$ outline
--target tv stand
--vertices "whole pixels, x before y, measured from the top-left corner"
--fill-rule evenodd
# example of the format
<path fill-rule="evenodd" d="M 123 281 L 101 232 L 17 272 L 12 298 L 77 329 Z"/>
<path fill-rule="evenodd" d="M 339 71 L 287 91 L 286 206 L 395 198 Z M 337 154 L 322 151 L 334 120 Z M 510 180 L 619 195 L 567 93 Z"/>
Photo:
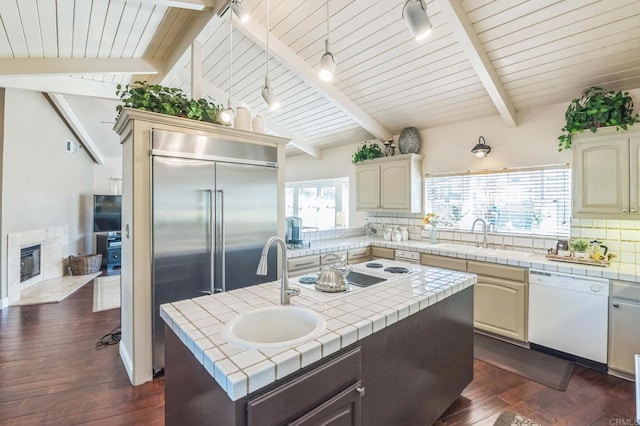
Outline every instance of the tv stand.
<path fill-rule="evenodd" d="M 112 272 L 115 268 L 119 269 L 121 265 L 121 235 L 118 231 L 117 233 L 99 234 L 96 235 L 97 252 L 102 255 L 102 267 L 106 267 L 107 272 Z"/>

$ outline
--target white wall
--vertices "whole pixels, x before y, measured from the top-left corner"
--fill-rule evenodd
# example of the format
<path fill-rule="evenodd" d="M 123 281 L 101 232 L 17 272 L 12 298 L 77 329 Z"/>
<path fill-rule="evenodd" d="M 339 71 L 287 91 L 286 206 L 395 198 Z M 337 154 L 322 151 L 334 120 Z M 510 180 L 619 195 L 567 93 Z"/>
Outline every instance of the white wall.
<path fill-rule="evenodd" d="M 352 155 L 360 142 L 352 144 L 322 151 L 322 159 L 317 159 L 305 154 L 286 158 L 286 182 L 295 182 L 312 180 L 331 179 L 349 177 L 349 227 L 359 227 L 363 226 L 364 220 L 367 216 L 366 212 L 355 212 L 355 169 L 351 161 Z"/>
<path fill-rule="evenodd" d="M 101 165 L 95 164 L 94 185 L 94 194 L 120 195 L 122 187 L 121 184 L 122 181 L 116 179 L 122 179 L 122 158 L 104 158 L 104 164 Z"/>
<path fill-rule="evenodd" d="M 496 116 L 469 121 L 462 120 L 455 124 L 427 129 L 421 131 L 422 143 L 420 151 L 425 157 L 423 161 L 423 174 L 515 167 L 536 166 L 571 162 L 571 152 L 558 153 L 557 148 L 557 138 L 561 133 L 561 129 L 564 125 L 564 114 L 567 104 L 551 106 L 520 111 L 517 118 L 518 127 L 512 128 L 507 126 L 500 116 Z M 492 150 L 486 158 L 475 158 L 470 151 L 477 142 L 482 135 Z"/>
<path fill-rule="evenodd" d="M 7 247 L 7 234 L 65 224 L 69 225 L 69 254 L 90 252 L 92 231 L 92 196 L 94 185 L 94 163 L 83 148 L 72 154 L 65 152 L 65 140 L 78 141 L 60 118 L 57 113 L 41 93 L 14 89 L 5 89 L 2 182 L 2 248 Z M 6 297 L 6 253 L 3 249 L 1 258 L 2 282 L 2 297 Z"/>

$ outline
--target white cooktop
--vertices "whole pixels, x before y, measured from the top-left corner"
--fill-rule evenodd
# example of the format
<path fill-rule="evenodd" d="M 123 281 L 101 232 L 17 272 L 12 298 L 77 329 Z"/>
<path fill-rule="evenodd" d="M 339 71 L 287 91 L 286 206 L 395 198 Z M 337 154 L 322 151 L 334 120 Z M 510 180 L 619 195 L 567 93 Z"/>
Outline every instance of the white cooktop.
<path fill-rule="evenodd" d="M 352 266 L 352 271 L 358 273 L 376 277 L 384 278 L 387 282 L 415 273 L 418 268 L 416 265 L 411 265 L 404 262 L 400 262 L 386 259 L 375 259 L 368 262 L 360 263 Z M 310 296 L 314 301 L 325 302 L 332 301 L 367 288 L 376 286 L 378 284 L 374 284 L 367 286 L 362 286 L 350 283 L 347 286 L 347 290 L 343 292 L 333 293 L 321 292 L 315 289 L 315 284 L 312 282 L 305 282 L 305 279 L 314 279 L 318 277 L 319 272 L 289 278 L 289 283 L 301 288 L 304 295 Z M 401 273 L 393 272 L 387 268 L 406 268 L 408 272 Z"/>

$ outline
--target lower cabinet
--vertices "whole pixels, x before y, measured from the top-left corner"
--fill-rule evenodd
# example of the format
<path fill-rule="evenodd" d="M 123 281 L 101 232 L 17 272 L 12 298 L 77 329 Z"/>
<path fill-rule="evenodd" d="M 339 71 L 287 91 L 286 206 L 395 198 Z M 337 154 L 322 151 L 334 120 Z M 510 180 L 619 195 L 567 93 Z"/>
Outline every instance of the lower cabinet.
<path fill-rule="evenodd" d="M 371 247 L 364 247 L 360 248 L 352 249 L 348 250 L 347 259 L 350 264 L 354 264 L 363 262 L 371 260 Z"/>
<path fill-rule="evenodd" d="M 383 258 L 393 260 L 395 260 L 395 251 L 396 250 L 387 248 L 379 247 L 371 247 L 371 257 L 374 259 L 379 258 Z"/>
<path fill-rule="evenodd" d="M 467 272 L 467 262 L 466 260 L 442 256 L 427 254 L 421 254 L 420 259 L 420 264 L 426 266 L 430 266 L 459 271 L 463 272 Z"/>
<path fill-rule="evenodd" d="M 314 369 L 299 377 L 247 402 L 247 426 L 288 424 L 292 425 L 360 425 L 361 396 L 365 393 L 360 381 L 361 375 L 361 348 L 356 348 Z"/>
<path fill-rule="evenodd" d="M 634 325 L 640 324 L 640 284 L 612 281 L 611 286 L 609 334 L 609 368 L 623 373 L 634 374 L 635 368 L 635 354 L 640 354 L 640 335 Z"/>
<path fill-rule="evenodd" d="M 297 257 L 288 259 L 287 262 L 288 265 L 287 268 L 289 276 L 296 276 L 303 275 L 309 273 L 318 272 L 320 268 L 320 255 L 311 255 L 309 256 Z"/>
<path fill-rule="evenodd" d="M 527 269 L 516 267 L 490 264 L 472 261 L 468 261 L 468 272 L 477 274 L 477 283 L 474 290 L 474 328 L 515 340 L 525 342 L 527 341 L 527 316 L 528 274 Z"/>
<path fill-rule="evenodd" d="M 361 419 L 361 413 L 362 397 L 364 390 L 360 381 L 358 382 L 302 417 L 288 424 L 295 426 L 314 426 L 318 425 L 329 426 L 345 426 L 349 425 L 354 426 L 362 424 Z"/>

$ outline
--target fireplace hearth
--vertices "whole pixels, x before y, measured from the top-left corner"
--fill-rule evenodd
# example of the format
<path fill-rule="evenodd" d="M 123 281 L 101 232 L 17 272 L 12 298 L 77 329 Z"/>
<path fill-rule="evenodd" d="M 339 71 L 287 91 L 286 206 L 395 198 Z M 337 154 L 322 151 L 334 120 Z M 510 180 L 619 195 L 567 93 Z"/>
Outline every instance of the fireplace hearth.
<path fill-rule="evenodd" d="M 20 249 L 20 282 L 23 282 L 39 275 L 40 275 L 41 244 L 31 246 Z"/>

